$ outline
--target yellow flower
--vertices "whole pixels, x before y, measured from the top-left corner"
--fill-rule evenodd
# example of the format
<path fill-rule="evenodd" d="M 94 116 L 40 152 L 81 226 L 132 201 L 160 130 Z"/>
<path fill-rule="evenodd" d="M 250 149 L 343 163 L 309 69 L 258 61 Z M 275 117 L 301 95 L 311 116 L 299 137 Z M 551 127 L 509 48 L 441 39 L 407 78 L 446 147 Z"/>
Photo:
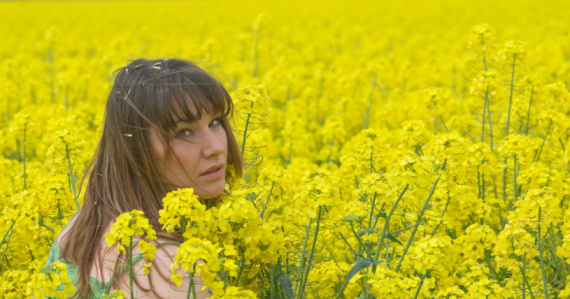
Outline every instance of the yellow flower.
<path fill-rule="evenodd" d="M 137 210 L 136 210 L 119 215 L 112 226 L 110 231 L 106 235 L 106 241 L 109 247 L 111 247 L 117 243 L 117 253 L 127 254 L 127 250 L 132 253 L 133 239 L 143 237 L 138 242 L 139 251 L 143 254 L 144 259 L 152 261 L 156 253 L 156 246 L 145 241 L 157 239 L 156 232 L 150 225 L 148 219 L 144 217 L 144 212 Z M 152 263 L 146 263 L 142 265 L 144 274 L 148 274 Z"/>
<path fill-rule="evenodd" d="M 123 297 L 128 295 L 129 294 L 121 290 L 115 290 L 113 291 L 107 295 L 108 294 L 103 294 L 103 298 L 108 299 L 123 299 L 126 297 Z"/>
<path fill-rule="evenodd" d="M 163 208 L 159 212 L 160 217 L 158 222 L 163 225 L 163 229 L 168 232 L 174 232 L 176 228 L 179 228 L 181 224 L 180 222 L 182 218 L 193 221 L 198 220 L 196 218 L 206 211 L 206 206 L 200 202 L 197 195 L 195 195 L 192 188 L 185 188 L 170 192 L 163 199 Z"/>

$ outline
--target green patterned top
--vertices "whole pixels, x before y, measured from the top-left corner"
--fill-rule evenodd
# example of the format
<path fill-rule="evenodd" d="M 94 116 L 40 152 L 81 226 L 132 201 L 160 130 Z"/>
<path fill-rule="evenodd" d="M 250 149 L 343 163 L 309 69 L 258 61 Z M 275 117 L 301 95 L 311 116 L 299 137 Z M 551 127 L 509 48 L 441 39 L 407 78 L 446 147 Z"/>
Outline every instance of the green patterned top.
<path fill-rule="evenodd" d="M 57 261 L 65 263 L 68 273 L 68 275 L 74 285 L 77 283 L 79 276 L 78 271 L 78 267 L 74 264 L 69 263 L 61 258 L 61 252 L 58 243 L 54 242 L 51 248 L 46 264 L 48 266 Z M 92 277 L 89 277 L 89 283 L 92 294 L 87 298 L 103 298 L 103 294 L 108 294 L 110 285 L 112 281 L 111 280 L 105 283 L 102 282 Z M 139 254 L 133 259 L 133 263 L 135 263 L 143 257 L 143 254 Z M 57 289 L 62 291 L 64 287 L 63 284 Z"/>

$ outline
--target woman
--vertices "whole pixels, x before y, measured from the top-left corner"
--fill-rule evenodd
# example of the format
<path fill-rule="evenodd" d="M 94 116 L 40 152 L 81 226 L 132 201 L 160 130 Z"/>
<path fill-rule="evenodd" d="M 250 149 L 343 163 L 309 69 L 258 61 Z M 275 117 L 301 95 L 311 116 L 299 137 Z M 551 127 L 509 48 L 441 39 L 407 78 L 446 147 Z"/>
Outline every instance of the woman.
<path fill-rule="evenodd" d="M 88 171 L 89 176 L 83 206 L 57 239 L 50 253 L 50 261 L 60 258 L 68 264 L 68 271 L 77 288 L 76 297 L 98 297 L 115 289 L 129 291 L 128 276 L 121 273 L 119 260 L 125 260 L 124 256 L 116 256 L 116 248 L 108 248 L 104 238 L 117 215 L 136 209 L 142 210 L 157 233 L 158 243 L 162 243 L 157 252 L 149 276 L 135 276 L 135 292 L 138 297 L 153 298 L 172 298 L 186 295 L 188 280 L 179 287 L 169 280 L 170 265 L 176 252 L 176 242 L 182 242 L 180 237 L 163 232 L 158 220 L 163 198 L 168 192 L 180 188 L 194 188 L 194 192 L 204 203 L 213 204 L 218 196 L 224 192 L 227 166 L 233 167 L 236 178 L 242 175 L 242 163 L 238 146 L 228 121 L 233 109 L 232 99 L 222 85 L 206 72 L 190 62 L 177 59 L 152 60 L 138 59 L 117 71 L 114 84 L 108 99 L 102 137 Z M 138 256 L 135 267 L 143 263 Z M 202 287 L 197 277 L 198 291 Z M 207 292 L 203 292 L 198 297 L 207 296 Z"/>

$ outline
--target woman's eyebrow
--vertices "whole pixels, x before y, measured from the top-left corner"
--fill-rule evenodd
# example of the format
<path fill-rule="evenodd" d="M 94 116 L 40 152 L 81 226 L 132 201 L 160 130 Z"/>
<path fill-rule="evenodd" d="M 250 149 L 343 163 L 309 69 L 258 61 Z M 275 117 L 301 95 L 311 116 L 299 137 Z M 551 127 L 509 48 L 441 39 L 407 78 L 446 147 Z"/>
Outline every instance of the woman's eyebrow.
<path fill-rule="evenodd" d="M 197 122 L 197 120 L 174 120 L 174 125 L 177 125 L 181 123 L 191 124 Z"/>

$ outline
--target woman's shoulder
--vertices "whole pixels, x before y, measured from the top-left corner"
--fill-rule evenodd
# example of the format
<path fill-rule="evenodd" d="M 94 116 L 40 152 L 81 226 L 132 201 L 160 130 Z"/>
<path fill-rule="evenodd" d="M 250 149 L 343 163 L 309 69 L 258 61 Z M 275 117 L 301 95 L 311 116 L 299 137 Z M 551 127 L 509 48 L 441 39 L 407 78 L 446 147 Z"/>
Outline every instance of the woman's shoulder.
<path fill-rule="evenodd" d="M 72 285 L 77 286 L 77 282 L 79 277 L 79 271 L 78 267 L 74 264 L 61 257 L 61 250 L 57 241 L 55 241 L 52 245 L 44 268 L 49 269 L 48 271 L 53 272 L 59 274 L 62 272 L 59 267 L 53 267 L 53 265 L 57 263 L 61 263 L 65 265 L 66 274 L 70 281 Z M 90 276 L 89 282 L 92 293 L 91 298 L 104 298 L 103 294 L 109 294 L 109 283 L 104 283 Z M 65 291 L 65 283 L 63 280 L 61 284 L 56 289 L 56 291 Z M 72 294 L 68 294 L 68 296 Z"/>

